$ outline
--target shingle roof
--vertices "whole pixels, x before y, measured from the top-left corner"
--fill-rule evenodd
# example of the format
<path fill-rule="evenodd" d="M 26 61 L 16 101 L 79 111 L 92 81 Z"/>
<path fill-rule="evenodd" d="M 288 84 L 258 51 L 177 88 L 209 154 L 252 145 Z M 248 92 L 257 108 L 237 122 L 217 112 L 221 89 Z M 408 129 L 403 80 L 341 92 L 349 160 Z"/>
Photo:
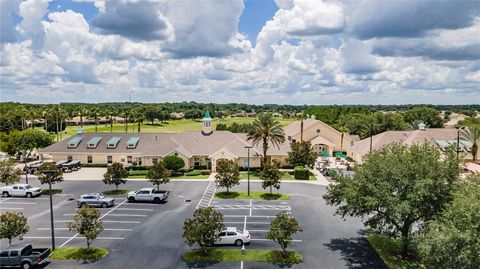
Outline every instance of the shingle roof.
<path fill-rule="evenodd" d="M 436 145 L 435 140 L 456 140 L 457 136 L 457 129 L 439 128 L 428 128 L 422 131 L 421 130 L 405 131 L 388 131 L 372 136 L 372 150 L 376 150 L 394 142 L 409 145 L 420 143 L 428 142 Z M 362 140 L 355 142 L 353 146 L 351 150 L 357 154 L 365 155 L 369 152 L 370 144 L 370 137 Z"/>
<path fill-rule="evenodd" d="M 205 135 L 198 131 L 189 131 L 180 133 L 84 133 L 76 136 L 82 136 L 83 139 L 76 148 L 68 148 L 68 142 L 71 138 L 60 141 L 39 151 L 41 153 L 110 153 L 119 153 L 140 154 L 146 156 L 163 156 L 175 151 L 177 151 L 186 156 L 191 157 L 195 155 L 202 156 L 208 156 L 224 148 L 239 157 L 247 157 L 247 151 L 244 146 L 251 145 L 247 140 L 246 134 L 235 134 L 228 131 L 216 131 L 209 135 Z M 286 155 L 290 148 L 288 140 L 278 148 L 270 144 L 268 153 L 274 155 Z M 133 137 L 141 137 L 136 148 L 131 149 L 127 148 L 127 141 Z M 122 137 L 116 148 L 107 148 L 107 142 L 113 137 Z M 87 148 L 87 142 L 94 137 L 100 137 L 102 138 L 96 148 Z M 255 154 L 262 155 L 261 145 L 257 145 L 250 153 L 251 155 Z"/>

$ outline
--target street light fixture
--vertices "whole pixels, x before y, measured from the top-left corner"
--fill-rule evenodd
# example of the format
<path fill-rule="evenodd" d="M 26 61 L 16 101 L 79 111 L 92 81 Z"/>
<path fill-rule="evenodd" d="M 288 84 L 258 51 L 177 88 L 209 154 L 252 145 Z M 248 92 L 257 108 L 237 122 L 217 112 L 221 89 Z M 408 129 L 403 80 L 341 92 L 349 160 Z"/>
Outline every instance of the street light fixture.
<path fill-rule="evenodd" d="M 51 235 L 52 247 L 52 251 L 55 250 L 55 241 L 54 226 L 53 209 L 52 196 L 51 179 L 51 175 L 57 172 L 58 171 L 52 170 L 45 170 L 41 172 L 48 178 L 49 188 L 49 193 L 50 207 L 50 211 L 51 231 Z"/>
<path fill-rule="evenodd" d="M 460 134 L 461 130 L 465 129 L 465 127 L 463 126 L 461 127 L 457 127 L 457 140 L 456 149 L 457 159 L 459 158 L 460 144 Z"/>
<path fill-rule="evenodd" d="M 245 147 L 247 150 L 247 196 L 250 196 L 250 149 L 254 147 L 250 146 L 245 146 Z"/>

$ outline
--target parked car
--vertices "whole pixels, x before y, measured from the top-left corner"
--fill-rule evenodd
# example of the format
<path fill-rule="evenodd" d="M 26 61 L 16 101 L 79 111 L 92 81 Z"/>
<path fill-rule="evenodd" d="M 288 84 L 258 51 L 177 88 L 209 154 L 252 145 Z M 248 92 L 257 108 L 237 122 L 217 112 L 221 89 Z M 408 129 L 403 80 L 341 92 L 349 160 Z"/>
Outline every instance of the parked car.
<path fill-rule="evenodd" d="M 8 186 L 0 187 L 0 193 L 1 193 L 3 197 L 16 196 L 18 196 L 30 198 L 37 196 L 41 194 L 41 189 L 36 187 L 32 187 L 31 185 L 27 184 L 15 184 Z"/>
<path fill-rule="evenodd" d="M 86 205 L 88 205 L 92 207 L 99 207 L 106 208 L 112 206 L 114 206 L 114 198 L 108 197 L 106 197 L 99 193 L 86 193 L 88 194 L 81 195 L 81 196 L 77 202 L 78 207 L 82 207 Z"/>
<path fill-rule="evenodd" d="M 80 170 L 81 168 L 80 161 L 71 161 L 61 164 L 61 168 L 63 172 L 67 173 Z"/>
<path fill-rule="evenodd" d="M 26 173 L 31 174 L 35 174 L 38 170 L 41 165 L 42 165 L 43 161 L 39 160 L 35 161 L 34 161 L 27 163 L 26 164 L 23 168 L 23 171 Z"/>
<path fill-rule="evenodd" d="M 17 245 L 12 245 L 0 253 L 0 265 L 2 268 L 7 267 L 20 267 L 24 269 L 28 269 L 35 265 L 39 265 L 43 264 L 48 261 L 51 251 L 49 248 L 33 248 L 31 244 L 15 244 Z"/>
<path fill-rule="evenodd" d="M 230 244 L 240 246 L 247 243 L 250 243 L 250 235 L 249 231 L 240 228 L 232 227 L 228 227 L 223 231 L 219 233 L 220 239 L 214 244 L 219 245 L 226 245 Z"/>
<path fill-rule="evenodd" d="M 167 191 L 157 190 L 154 188 L 143 188 L 137 191 L 133 191 L 128 193 L 127 198 L 129 202 L 143 201 L 150 202 L 161 203 L 159 202 L 164 201 L 168 198 L 169 192 Z"/>

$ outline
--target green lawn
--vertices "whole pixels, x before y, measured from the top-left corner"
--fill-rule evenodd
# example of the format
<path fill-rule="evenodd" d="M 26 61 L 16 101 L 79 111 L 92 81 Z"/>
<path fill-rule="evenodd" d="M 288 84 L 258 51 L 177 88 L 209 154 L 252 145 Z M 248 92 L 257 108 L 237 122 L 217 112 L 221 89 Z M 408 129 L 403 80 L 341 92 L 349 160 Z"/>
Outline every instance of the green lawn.
<path fill-rule="evenodd" d="M 182 256 L 185 261 L 195 263 L 201 262 L 206 263 L 231 262 L 238 262 L 242 261 L 247 262 L 263 262 L 274 263 L 293 264 L 300 263 L 303 258 L 301 254 L 297 252 L 288 252 L 288 256 L 283 257 L 280 252 L 275 250 L 255 249 L 247 249 L 243 251 L 239 249 L 224 249 L 214 248 L 209 250 L 210 254 L 206 256 L 198 249 L 185 252 Z"/>
<path fill-rule="evenodd" d="M 295 180 L 294 175 L 290 175 L 288 172 L 283 172 L 282 180 Z M 250 179 L 253 180 L 260 180 L 259 175 L 254 171 L 250 171 Z M 243 171 L 241 172 L 240 173 L 240 179 L 243 180 L 247 180 L 248 174 L 247 176 L 247 172 Z M 317 179 L 314 175 L 310 175 L 309 181 L 310 180 L 317 180 Z"/>
<path fill-rule="evenodd" d="M 124 195 L 129 194 L 127 193 L 133 190 L 121 189 L 117 189 L 119 190 L 112 190 L 104 191 L 103 194 L 106 195 Z"/>
<path fill-rule="evenodd" d="M 110 253 L 106 249 L 100 248 L 89 248 L 91 249 L 83 248 L 69 248 L 66 247 L 62 248 L 56 248 L 52 253 L 50 259 L 55 260 L 91 260 L 95 261 L 100 259 L 108 255 Z"/>
<path fill-rule="evenodd" d="M 194 121 L 189 119 L 185 119 L 181 120 L 172 120 L 161 123 L 162 122 L 156 121 L 152 126 L 151 122 L 145 122 L 141 126 L 141 132 L 161 132 L 172 133 L 193 130 L 201 131 L 203 126 L 201 120 Z M 220 123 L 229 125 L 235 122 L 238 123 L 251 123 L 255 118 L 238 117 L 238 118 L 213 119 L 212 128 L 215 129 L 217 123 Z M 79 126 L 67 126 L 63 136 L 65 138 L 75 135 Z M 98 132 L 110 132 L 110 124 L 98 124 Z M 125 124 L 113 124 L 113 132 L 125 132 Z M 294 121 L 293 119 L 276 118 L 284 127 Z M 128 133 L 137 132 L 138 124 L 128 123 Z M 95 125 L 84 125 L 84 132 L 95 132 Z"/>
<path fill-rule="evenodd" d="M 274 191 L 271 195 L 269 192 L 257 191 L 251 191 L 249 196 L 248 197 L 247 192 L 241 191 L 231 191 L 229 192 L 219 192 L 215 193 L 215 197 L 221 199 L 245 199 L 266 200 L 291 200 L 291 196 L 285 194 L 279 193 L 275 193 Z"/>
<path fill-rule="evenodd" d="M 59 194 L 63 192 L 63 190 L 61 189 L 52 189 L 52 195 Z M 44 195 L 49 195 L 50 191 L 49 193 L 49 189 L 42 189 L 41 194 Z"/>
<path fill-rule="evenodd" d="M 401 253 L 401 243 L 399 240 L 395 240 L 382 235 L 374 234 L 368 234 L 367 239 L 371 245 L 384 262 L 389 269 L 411 269 L 426 268 L 418 259 L 412 258 L 407 259 L 403 259 L 399 253 Z"/>

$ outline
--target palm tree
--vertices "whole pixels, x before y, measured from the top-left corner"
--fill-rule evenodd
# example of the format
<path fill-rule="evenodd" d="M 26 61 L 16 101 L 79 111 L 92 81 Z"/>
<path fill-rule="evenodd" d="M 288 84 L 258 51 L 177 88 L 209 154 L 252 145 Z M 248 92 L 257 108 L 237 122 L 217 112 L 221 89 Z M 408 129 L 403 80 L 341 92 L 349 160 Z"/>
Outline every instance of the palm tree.
<path fill-rule="evenodd" d="M 247 140 L 252 140 L 252 145 L 257 146 L 262 141 L 263 153 L 263 165 L 267 164 L 268 160 L 267 151 L 269 146 L 269 142 L 278 147 L 285 141 L 285 135 L 283 129 L 278 121 L 269 113 L 262 113 L 253 121 L 252 125 L 252 129 L 247 136 Z"/>
<path fill-rule="evenodd" d="M 100 112 L 97 106 L 93 107 L 89 112 L 90 116 L 94 118 L 95 124 L 95 132 L 98 132 L 98 117 Z"/>
<path fill-rule="evenodd" d="M 463 130 L 461 135 L 462 139 L 464 139 L 472 143 L 471 154 L 472 154 L 473 162 L 476 163 L 476 161 L 478 150 L 478 145 L 477 143 L 480 139 L 480 128 L 478 127 L 471 127 Z"/>
<path fill-rule="evenodd" d="M 88 113 L 87 109 L 85 107 L 81 106 L 80 105 L 77 109 L 78 112 L 80 117 L 80 124 L 83 129 L 84 124 L 83 126 L 83 116 L 87 115 Z"/>
<path fill-rule="evenodd" d="M 112 134 L 113 130 L 113 122 L 114 118 L 117 114 L 117 112 L 113 107 L 109 107 L 106 111 L 106 113 L 110 118 L 110 131 Z"/>
<path fill-rule="evenodd" d="M 43 118 L 44 122 L 44 128 L 46 132 L 48 132 L 47 119 L 48 114 L 49 116 L 49 109 L 50 108 L 46 107 L 42 109 L 41 114 Z"/>
<path fill-rule="evenodd" d="M 348 133 L 349 131 L 349 129 L 347 127 L 343 126 L 342 125 L 339 129 L 339 130 L 341 133 L 341 150 L 343 154 L 343 142 L 345 133 Z"/>

